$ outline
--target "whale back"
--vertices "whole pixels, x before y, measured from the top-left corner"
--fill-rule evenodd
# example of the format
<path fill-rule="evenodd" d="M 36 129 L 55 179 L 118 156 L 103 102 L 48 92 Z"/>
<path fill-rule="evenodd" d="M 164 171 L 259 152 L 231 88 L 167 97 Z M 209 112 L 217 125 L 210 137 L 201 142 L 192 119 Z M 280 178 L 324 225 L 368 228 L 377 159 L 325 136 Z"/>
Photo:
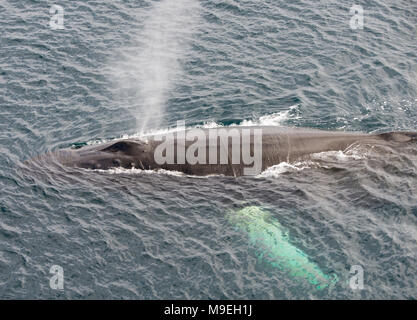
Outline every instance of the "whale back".
<path fill-rule="evenodd" d="M 252 167 L 253 163 L 243 163 L 243 148 L 242 143 L 244 130 L 249 130 L 250 134 L 249 145 L 250 154 L 254 156 L 254 151 L 259 150 L 259 142 L 255 147 L 255 141 L 261 141 L 261 170 L 283 162 L 291 162 L 308 157 L 312 154 L 329 151 L 343 151 L 357 144 L 399 146 L 417 141 L 417 132 L 391 132 L 376 134 L 357 133 L 338 131 L 331 131 L 303 128 L 269 127 L 241 127 L 226 128 L 230 134 L 222 142 L 219 137 L 210 135 L 211 129 L 202 129 L 202 139 L 181 139 L 188 131 L 177 132 L 164 139 L 157 135 L 148 137 L 144 140 L 129 139 L 117 140 L 103 144 L 83 147 L 75 150 L 68 150 L 60 153 L 61 163 L 71 166 L 96 169 L 107 169 L 119 166 L 127 168 L 156 169 L 174 170 L 193 175 L 202 175 L 219 174 L 239 176 L 245 174 L 243 169 Z M 188 162 L 179 163 L 176 152 L 174 163 L 160 163 L 155 159 L 156 151 L 161 148 L 162 143 L 173 146 L 176 151 L 179 147 L 185 154 L 193 144 L 193 155 L 203 151 L 205 161 L 192 164 Z M 239 151 L 240 162 L 233 162 L 234 149 Z M 228 158 L 226 162 L 219 161 L 221 152 L 225 152 Z M 211 153 L 216 154 L 217 162 L 210 162 Z M 212 139 L 216 139 L 216 143 L 213 143 Z"/>

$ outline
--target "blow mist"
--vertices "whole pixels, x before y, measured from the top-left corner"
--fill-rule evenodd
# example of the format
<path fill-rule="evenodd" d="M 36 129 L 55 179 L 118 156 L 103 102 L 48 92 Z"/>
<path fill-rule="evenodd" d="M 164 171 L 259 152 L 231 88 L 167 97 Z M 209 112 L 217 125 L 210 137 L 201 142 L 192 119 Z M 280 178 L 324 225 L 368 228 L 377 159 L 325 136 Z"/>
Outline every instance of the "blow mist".
<path fill-rule="evenodd" d="M 189 49 L 192 37 L 199 25 L 200 14 L 200 6 L 198 0 L 163 0 L 154 3 L 152 7 L 143 16 L 143 7 L 138 15 L 143 22 L 142 27 L 135 35 L 130 43 L 125 47 L 121 48 L 117 56 L 117 61 L 111 64 L 111 76 L 115 84 L 116 90 L 131 110 L 136 119 L 138 129 L 140 133 L 159 127 L 166 111 L 167 101 L 173 93 L 176 84 L 183 74 L 182 64 L 189 53 Z"/>

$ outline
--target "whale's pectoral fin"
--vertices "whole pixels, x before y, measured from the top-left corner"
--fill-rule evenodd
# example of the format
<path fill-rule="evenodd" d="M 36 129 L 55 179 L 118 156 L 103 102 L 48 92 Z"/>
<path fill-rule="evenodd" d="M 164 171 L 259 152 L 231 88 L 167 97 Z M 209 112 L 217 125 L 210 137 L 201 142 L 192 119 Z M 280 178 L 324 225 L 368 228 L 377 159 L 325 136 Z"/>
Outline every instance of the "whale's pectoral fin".
<path fill-rule="evenodd" d="M 111 145 L 106 147 L 100 151 L 106 152 L 117 153 L 122 153 L 127 155 L 131 155 L 136 154 L 140 152 L 138 143 L 130 141 L 118 141 Z"/>
<path fill-rule="evenodd" d="M 377 135 L 387 141 L 403 142 L 416 141 L 417 141 L 417 132 L 387 132 L 389 133 L 384 133 Z"/>

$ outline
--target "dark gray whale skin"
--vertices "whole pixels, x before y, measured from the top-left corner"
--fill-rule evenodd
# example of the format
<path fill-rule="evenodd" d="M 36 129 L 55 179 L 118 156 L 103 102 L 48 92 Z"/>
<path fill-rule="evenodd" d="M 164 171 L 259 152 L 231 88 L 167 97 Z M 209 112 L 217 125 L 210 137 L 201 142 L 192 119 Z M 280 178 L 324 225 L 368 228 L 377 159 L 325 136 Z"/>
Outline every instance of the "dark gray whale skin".
<path fill-rule="evenodd" d="M 245 127 L 234 127 L 240 132 L 244 129 L 251 129 L 252 134 L 254 129 L 262 129 L 262 171 L 281 162 L 290 162 L 307 157 L 312 154 L 327 151 L 343 151 L 357 144 L 399 146 L 417 142 L 417 132 L 391 132 L 379 134 L 371 134 L 320 130 L 305 128 L 291 128 L 266 126 L 260 127 Z M 173 164 L 158 164 L 154 158 L 155 148 L 163 141 L 159 141 L 153 136 L 148 136 L 146 140 L 126 139 L 114 140 L 108 143 L 84 147 L 77 149 L 62 149 L 51 154 L 61 165 L 90 169 L 108 169 L 118 167 L 148 170 L 162 169 L 182 172 L 186 174 L 202 176 L 207 175 L 216 175 L 239 176 L 244 175 L 244 168 L 252 166 L 241 163 L 232 165 L 230 160 L 228 164 L 209 164 L 208 159 L 205 164 L 198 163 L 193 165 L 188 163 L 178 165 L 176 160 Z M 176 146 L 181 143 L 175 132 L 169 141 Z M 230 152 L 234 142 L 231 138 L 228 147 Z M 185 144 L 185 149 L 194 142 L 188 140 Z M 253 152 L 253 134 L 251 144 L 251 149 Z M 207 146 L 207 160 L 209 151 Z M 208 134 L 209 129 L 204 129 Z M 218 152 L 220 147 L 218 142 Z"/>

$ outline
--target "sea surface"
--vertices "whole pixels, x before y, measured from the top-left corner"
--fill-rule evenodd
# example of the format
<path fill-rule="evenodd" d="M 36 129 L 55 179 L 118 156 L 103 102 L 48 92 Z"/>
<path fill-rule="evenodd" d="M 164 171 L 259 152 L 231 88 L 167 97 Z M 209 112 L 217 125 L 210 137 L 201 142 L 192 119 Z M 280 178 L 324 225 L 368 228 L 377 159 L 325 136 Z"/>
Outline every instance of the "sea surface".
<path fill-rule="evenodd" d="M 415 0 L 332 1 L 302 0 L 160 0 L 54 1 L 0 0 L 0 299 L 416 299 L 417 295 L 417 152 L 415 147 L 398 152 L 369 150 L 366 146 L 355 151 L 317 154 L 310 161 L 280 164 L 254 177 L 194 177 L 173 173 L 115 169 L 104 172 L 89 170 L 55 171 L 40 167 L 30 172 L 25 161 L 49 151 L 167 130 L 183 119 L 188 127 L 211 127 L 255 124 L 304 127 L 372 133 L 398 130 L 417 131 L 417 4 Z M 321 289 L 262 258 L 246 232 L 233 226 L 226 217 L 248 207 L 268 213 L 275 225 L 287 229 L 288 248 L 303 252 L 311 265 L 327 275 L 336 275 L 338 280 Z M 353 4 L 363 6 L 363 29 L 358 21 L 350 10 Z M 54 266 L 62 267 L 62 290 L 57 280 Z"/>

